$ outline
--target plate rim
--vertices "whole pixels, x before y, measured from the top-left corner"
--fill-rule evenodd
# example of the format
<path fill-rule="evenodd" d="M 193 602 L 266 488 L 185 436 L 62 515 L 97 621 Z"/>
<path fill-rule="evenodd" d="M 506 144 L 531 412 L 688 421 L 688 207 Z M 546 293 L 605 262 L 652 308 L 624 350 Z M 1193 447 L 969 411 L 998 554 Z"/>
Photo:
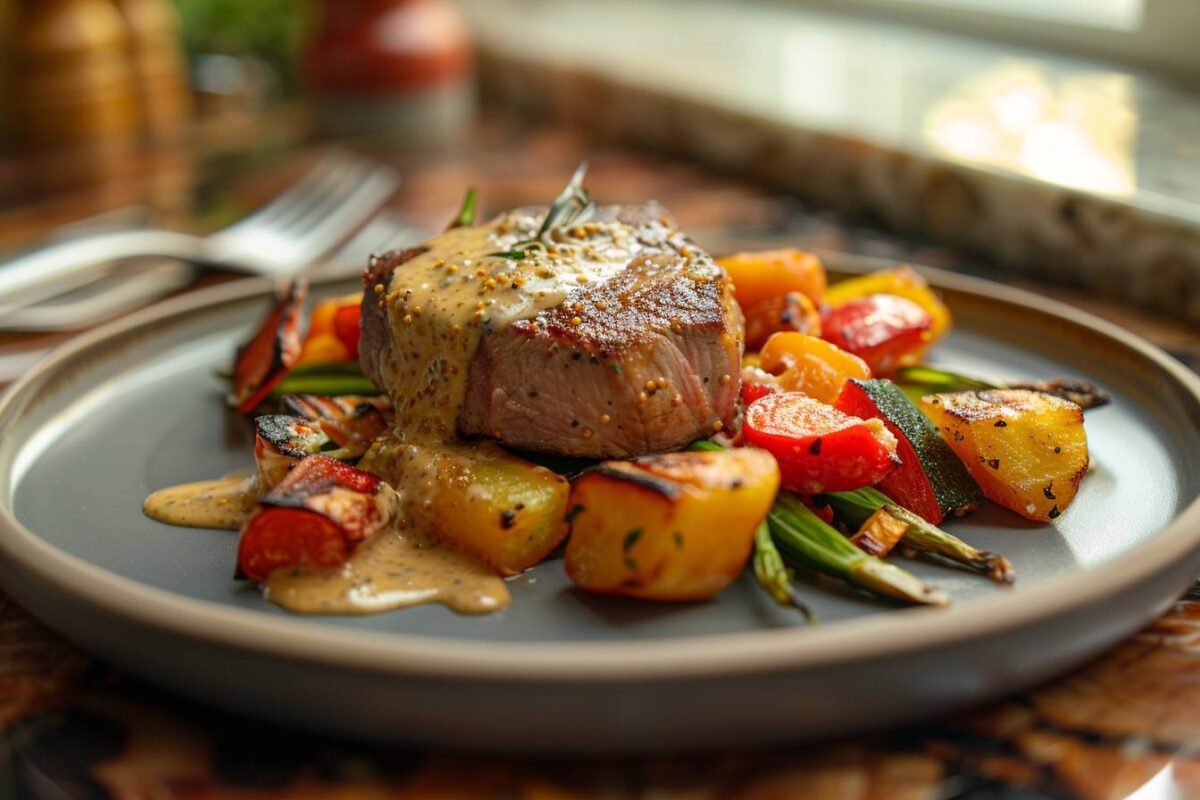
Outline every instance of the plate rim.
<path fill-rule="evenodd" d="M 1072 570 L 1011 594 L 998 593 L 947 609 L 905 608 L 813 628 L 761 629 L 640 641 L 503 642 L 456 640 L 402 632 L 336 628 L 300 617 L 269 616 L 258 610 L 233 607 L 148 586 L 100 568 L 43 540 L 15 518 L 11 504 L 11 464 L 0 464 L 6 492 L 0 499 L 0 553 L 39 582 L 113 616 L 169 634 L 266 657 L 324 666 L 415 677 L 514 683 L 615 683 L 665 679 L 705 679 L 758 674 L 916 653 L 995 636 L 1031 622 L 1052 619 L 1128 589 L 1162 571 L 1200 546 L 1200 495 L 1192 499 L 1150 542 L 1090 568 Z M 0 431 L 33 400 L 31 392 L 61 366 L 91 349 L 160 322 L 266 294 L 273 286 L 268 280 L 246 279 L 197 290 L 100 326 L 64 343 L 7 388 L 0 398 Z M 1135 333 L 1083 310 L 1022 289 L 963 274 L 916 265 L 934 286 L 1016 306 L 1086 330 L 1131 350 L 1168 377 L 1183 394 L 1183 400 L 1200 410 L 1200 376 Z M 849 264 L 873 267 L 894 262 L 849 254 L 829 254 L 828 263 L 835 271 L 859 272 Z M 318 285 L 346 282 L 342 278 L 319 281 Z M 896 625 L 896 615 L 906 616 L 904 624 Z"/>

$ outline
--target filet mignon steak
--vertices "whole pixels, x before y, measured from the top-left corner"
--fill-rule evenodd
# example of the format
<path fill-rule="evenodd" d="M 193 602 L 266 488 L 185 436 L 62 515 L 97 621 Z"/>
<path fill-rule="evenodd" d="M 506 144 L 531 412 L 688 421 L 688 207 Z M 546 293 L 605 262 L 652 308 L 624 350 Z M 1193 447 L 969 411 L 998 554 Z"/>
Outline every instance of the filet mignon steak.
<path fill-rule="evenodd" d="M 416 248 L 377 256 L 365 273 L 360 358 L 367 374 L 393 398 L 399 435 L 487 436 L 516 449 L 591 457 L 625 457 L 677 449 L 730 423 L 735 411 L 742 345 L 741 316 L 724 272 L 682 232 L 659 204 L 599 207 L 586 224 L 552 232 L 546 245 L 526 246 L 545 217 L 545 208 L 517 209 L 476 227 L 451 229 Z"/>

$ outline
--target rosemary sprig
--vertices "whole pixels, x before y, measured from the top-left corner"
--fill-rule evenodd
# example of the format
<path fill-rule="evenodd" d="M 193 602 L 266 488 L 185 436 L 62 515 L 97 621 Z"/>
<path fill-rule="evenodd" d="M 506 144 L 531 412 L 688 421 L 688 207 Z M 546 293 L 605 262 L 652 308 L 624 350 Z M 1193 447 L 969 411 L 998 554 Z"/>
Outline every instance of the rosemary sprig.
<path fill-rule="evenodd" d="M 589 193 L 581 186 L 589 164 L 584 161 L 579 164 L 565 188 L 552 203 L 538 231 L 532 239 L 516 243 L 508 250 L 491 253 L 487 255 L 517 260 L 525 257 L 530 248 L 540 246 L 545 247 L 551 243 L 550 237 L 553 232 L 581 224 L 589 219 L 596 210 Z"/>
<path fill-rule="evenodd" d="M 468 187 L 466 191 L 462 205 L 458 214 L 450 226 L 451 228 L 472 226 L 475 223 L 477 214 L 477 192 L 475 187 Z"/>

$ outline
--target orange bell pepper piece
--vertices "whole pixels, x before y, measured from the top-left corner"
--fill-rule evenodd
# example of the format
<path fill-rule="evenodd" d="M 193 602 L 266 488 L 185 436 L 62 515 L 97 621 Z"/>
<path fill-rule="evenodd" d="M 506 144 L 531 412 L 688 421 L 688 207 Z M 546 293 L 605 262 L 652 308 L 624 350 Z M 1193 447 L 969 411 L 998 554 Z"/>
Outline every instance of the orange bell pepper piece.
<path fill-rule="evenodd" d="M 796 249 L 780 249 L 767 251 L 737 253 L 717 260 L 718 264 L 723 267 L 733 283 L 735 298 L 744 311 L 759 302 L 783 297 L 790 292 L 798 292 L 804 295 L 817 307 L 823 305 L 826 286 L 826 274 L 821 262 L 814 254 Z"/>
<path fill-rule="evenodd" d="M 340 338 L 331 331 L 308 336 L 304 342 L 300 355 L 296 362 L 295 366 L 351 361 L 354 357 Z"/>
<path fill-rule="evenodd" d="M 772 334 L 785 331 L 795 331 L 819 336 L 821 332 L 821 315 L 813 301 L 806 295 L 798 291 L 792 291 L 780 296 L 764 299 L 742 307 L 745 323 L 745 347 L 751 350 L 760 348 Z"/>
<path fill-rule="evenodd" d="M 785 332 L 772 335 L 760 351 L 759 357 L 761 368 L 777 376 L 780 386 L 786 391 L 798 391 L 826 403 L 833 403 L 846 381 L 852 378 L 866 379 L 871 376 L 870 369 L 863 360 L 820 338 L 797 332 Z"/>

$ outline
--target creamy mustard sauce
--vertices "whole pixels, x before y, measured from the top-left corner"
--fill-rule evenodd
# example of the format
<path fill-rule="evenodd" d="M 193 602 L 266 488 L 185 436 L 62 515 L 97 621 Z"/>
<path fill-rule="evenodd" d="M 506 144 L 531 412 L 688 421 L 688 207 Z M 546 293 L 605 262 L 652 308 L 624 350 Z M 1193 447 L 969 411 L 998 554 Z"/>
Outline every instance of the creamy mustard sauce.
<path fill-rule="evenodd" d="M 366 303 L 374 298 L 385 308 L 392 334 L 391 346 L 362 356 L 371 360 L 396 410 L 395 430 L 376 442 L 359 466 L 388 480 L 398 492 L 402 511 L 393 523 L 359 546 L 346 564 L 336 568 L 283 568 L 275 571 L 265 584 L 265 597 L 280 606 L 301 613 L 363 614 L 436 601 L 462 613 L 485 613 L 506 607 L 510 597 L 504 582 L 479 560 L 425 534 L 422 518 L 438 488 L 438 465 L 449 456 L 464 463 L 459 479 L 469 478 L 469 444 L 453 442 L 467 387 L 468 367 L 484 334 L 568 302 L 571 290 L 618 275 L 645 247 L 686 246 L 677 232 L 658 221 L 637 229 L 618 222 L 590 223 L 554 234 L 552 244 L 521 248 L 526 254 L 518 259 L 497 255 L 535 237 L 544 215 L 508 213 L 480 226 L 452 229 L 425 242 L 426 251 L 395 269 L 388 285 L 367 286 Z M 225 480 L 164 489 L 145 501 L 145 514 L 169 524 L 239 529 L 254 509 L 258 486 L 252 480 Z"/>
<path fill-rule="evenodd" d="M 370 538 L 358 547 L 351 558 L 340 567 L 319 569 L 305 568 L 285 568 L 274 571 L 265 585 L 265 598 L 289 610 L 301 613 L 366 614 L 431 602 L 439 602 L 460 613 L 477 614 L 500 610 L 508 605 L 510 597 L 504 581 L 477 559 L 418 533 L 393 525 Z"/>
<path fill-rule="evenodd" d="M 144 501 L 143 510 L 146 515 L 158 521 L 177 526 L 239 530 L 254 510 L 259 496 L 257 477 L 230 477 L 175 486 L 154 492 Z"/>

